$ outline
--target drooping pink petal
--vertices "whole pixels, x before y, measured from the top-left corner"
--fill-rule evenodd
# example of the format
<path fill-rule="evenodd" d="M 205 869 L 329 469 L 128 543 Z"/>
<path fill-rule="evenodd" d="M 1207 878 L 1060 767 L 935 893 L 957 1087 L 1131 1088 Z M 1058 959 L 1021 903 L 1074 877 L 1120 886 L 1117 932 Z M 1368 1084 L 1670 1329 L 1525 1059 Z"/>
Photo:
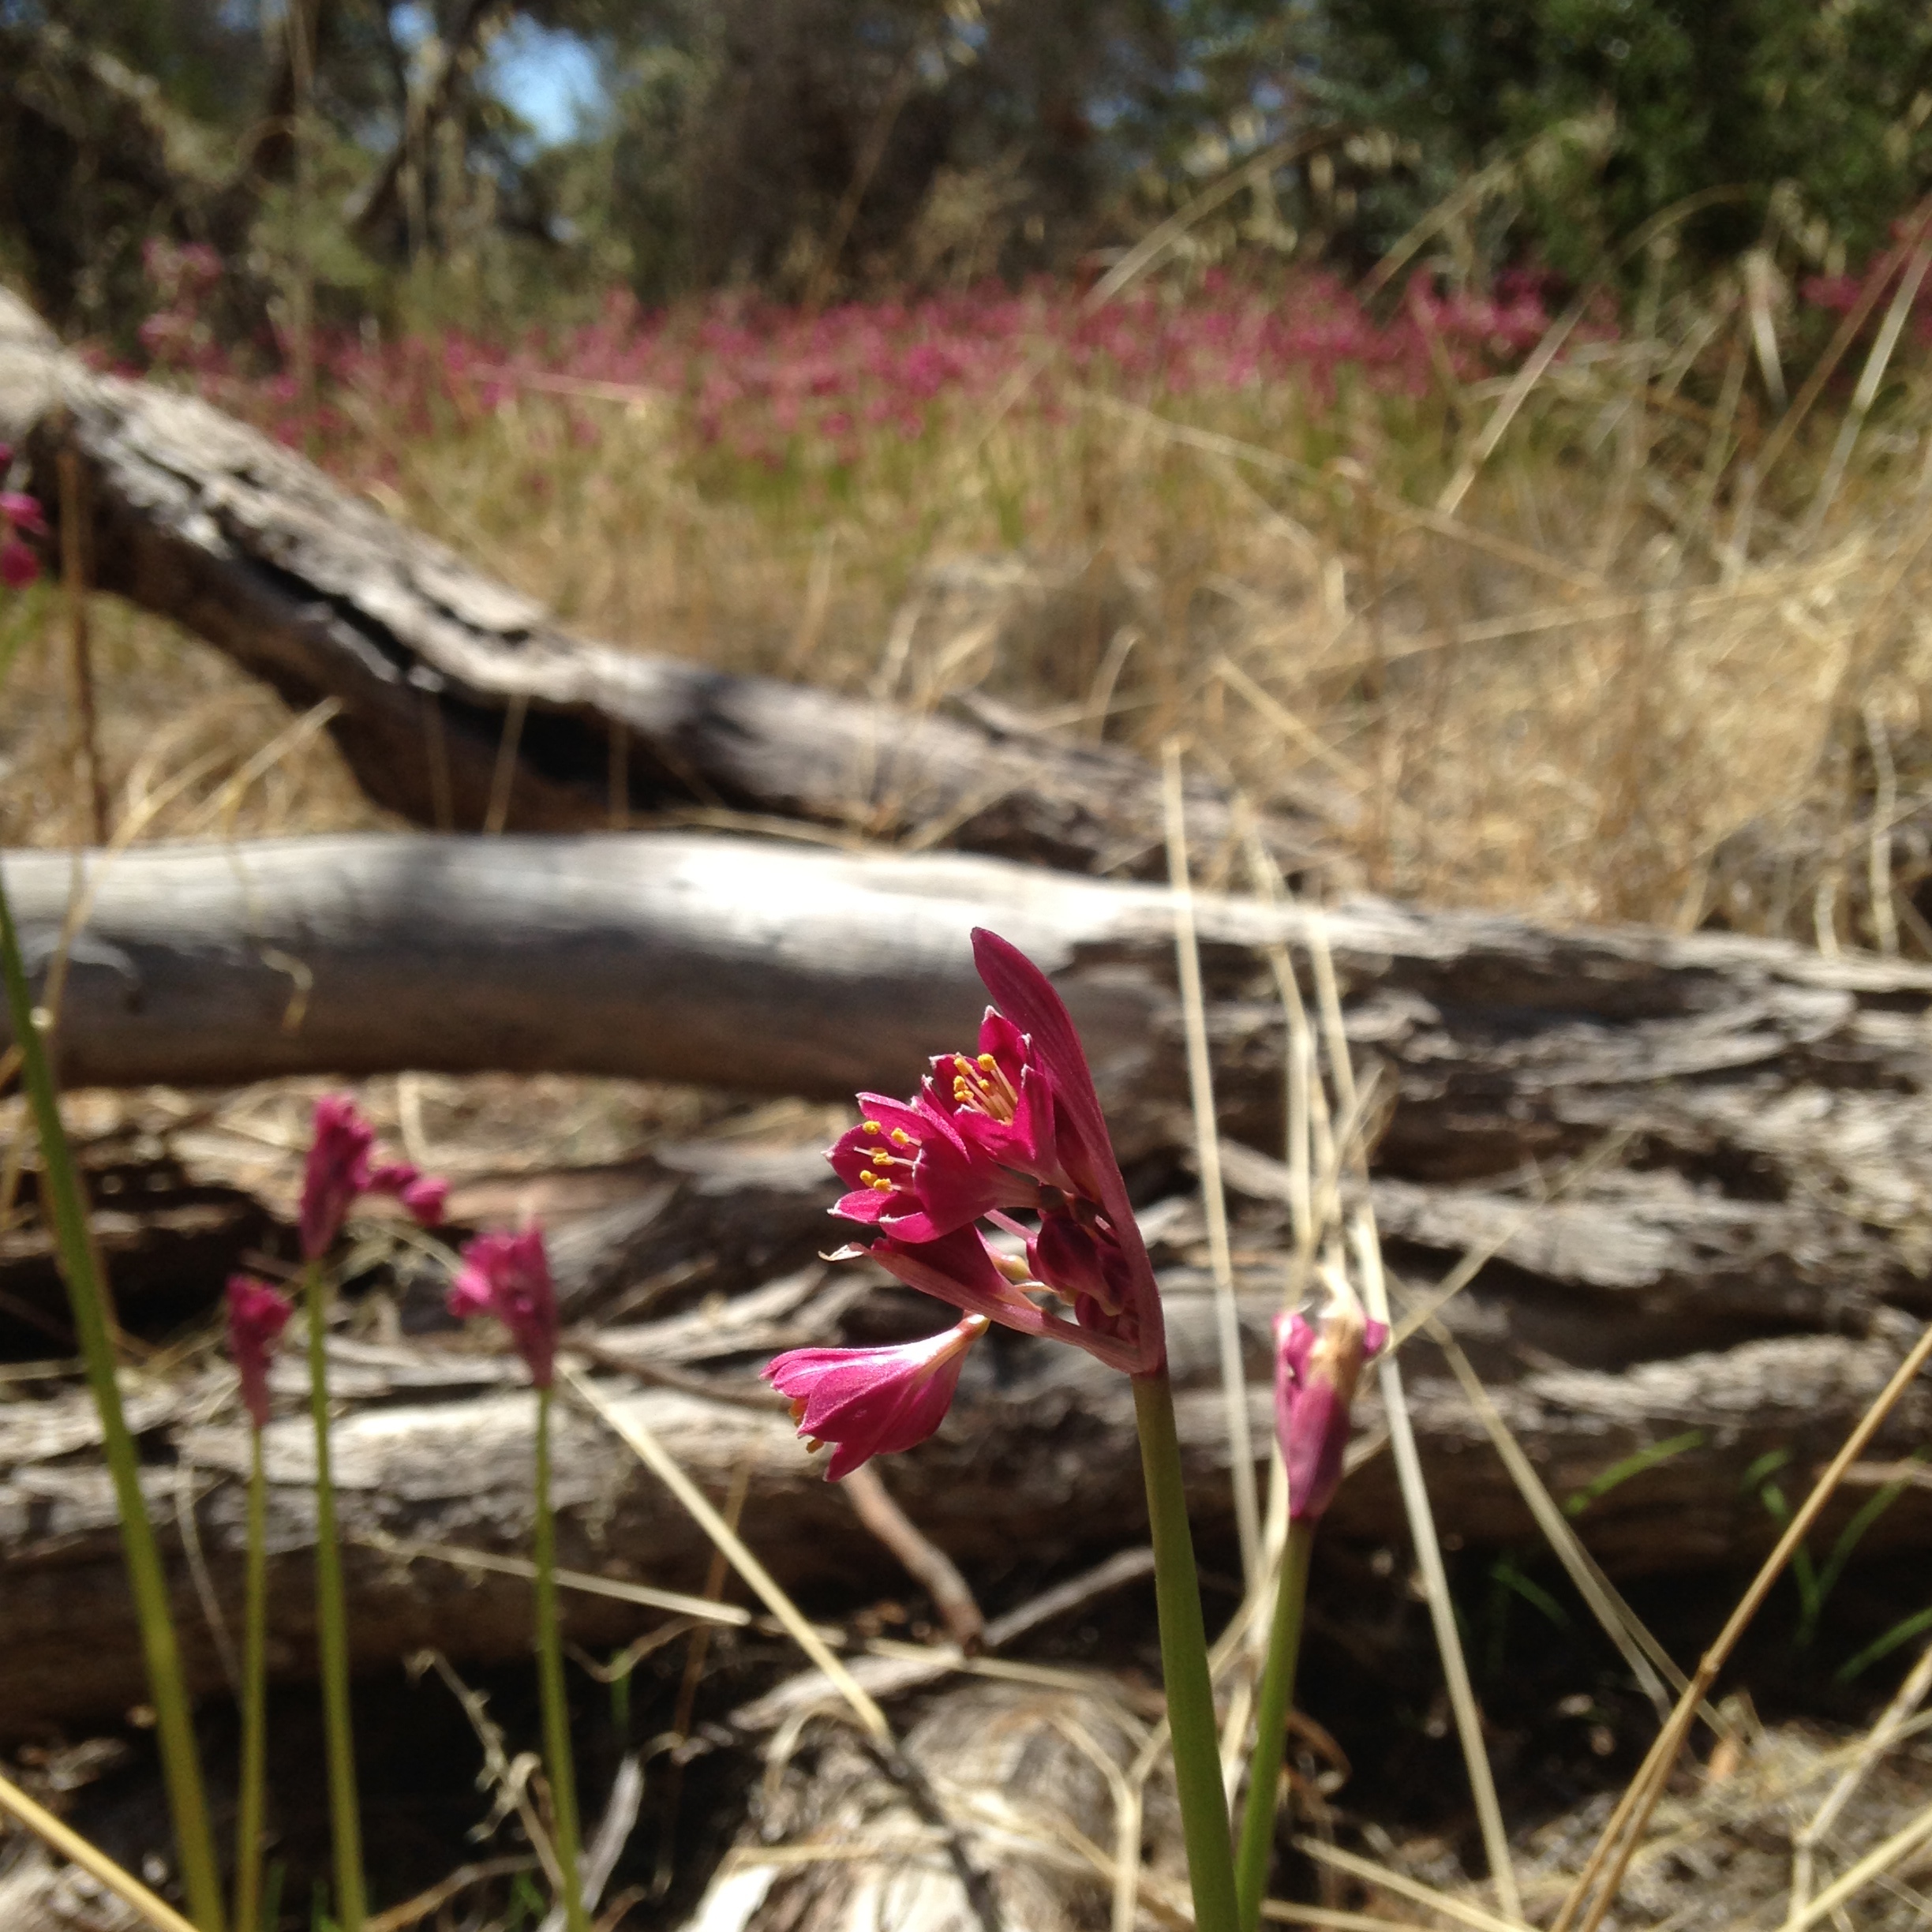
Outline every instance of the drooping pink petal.
<path fill-rule="evenodd" d="M 1316 1520 L 1326 1512 L 1340 1483 L 1350 1430 L 1350 1408 L 1364 1366 L 1380 1354 L 1389 1339 L 1385 1324 L 1365 1319 L 1352 1300 L 1331 1305 L 1317 1325 L 1297 1312 L 1275 1317 L 1277 1354 L 1275 1391 L 1277 1433 L 1287 1473 L 1290 1519 Z"/>
<path fill-rule="evenodd" d="M 239 1274 L 230 1276 L 227 1284 L 227 1324 L 230 1351 L 238 1372 L 243 1402 L 256 1428 L 265 1427 L 269 1419 L 268 1368 L 275 1348 L 294 1309 L 291 1301 L 275 1289 L 255 1278 Z"/>
<path fill-rule="evenodd" d="M 552 1381 L 560 1325 L 559 1309 L 541 1229 L 534 1225 L 518 1233 L 484 1234 L 467 1244 L 446 1301 L 451 1313 L 462 1320 L 487 1313 L 504 1324 L 537 1387 L 549 1387 Z"/>
<path fill-rule="evenodd" d="M 848 1249 L 833 1259 L 867 1255 L 907 1285 L 968 1312 L 983 1314 L 998 1324 L 1020 1332 L 1070 1342 L 1118 1369 L 1136 1373 L 1140 1350 L 1103 1329 L 1091 1329 L 1057 1316 L 1029 1297 L 1022 1282 L 1009 1277 L 976 1229 L 964 1229 L 931 1243 L 904 1243 L 884 1237 L 867 1248 Z"/>
<path fill-rule="evenodd" d="M 812 1448 L 829 1442 L 835 1446 L 826 1472 L 828 1480 L 841 1479 L 876 1454 L 901 1451 L 928 1439 L 940 1425 L 953 1397 L 967 1353 L 989 1325 L 983 1315 L 969 1314 L 951 1328 L 912 1342 L 878 1348 L 803 1348 L 777 1356 L 761 1372 L 792 1402 L 794 1420 Z"/>

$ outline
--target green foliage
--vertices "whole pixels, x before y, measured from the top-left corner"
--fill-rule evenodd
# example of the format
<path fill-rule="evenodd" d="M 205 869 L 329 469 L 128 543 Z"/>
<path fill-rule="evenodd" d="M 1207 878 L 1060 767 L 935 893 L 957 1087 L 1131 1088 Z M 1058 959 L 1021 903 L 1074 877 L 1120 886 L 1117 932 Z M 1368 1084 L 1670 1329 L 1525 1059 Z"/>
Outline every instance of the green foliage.
<path fill-rule="evenodd" d="M 1577 275 L 1649 216 L 1702 189 L 1738 183 L 1750 191 L 1743 202 L 1704 210 L 1686 238 L 1705 254 L 1727 255 L 1758 241 L 1767 222 L 1801 213 L 1855 259 L 1882 242 L 1888 222 L 1932 183 L 1932 13 L 1902 0 L 1351 0 L 1349 5 L 1305 6 L 1301 16 L 1307 97 L 1338 116 L 1383 127 L 1412 145 L 1415 162 L 1405 178 L 1365 192 L 1360 241 L 1371 253 L 1387 244 L 1454 180 L 1565 120 L 1608 109 L 1616 138 L 1600 162 L 1583 155 L 1518 185 L 1525 234 L 1552 265 Z"/>

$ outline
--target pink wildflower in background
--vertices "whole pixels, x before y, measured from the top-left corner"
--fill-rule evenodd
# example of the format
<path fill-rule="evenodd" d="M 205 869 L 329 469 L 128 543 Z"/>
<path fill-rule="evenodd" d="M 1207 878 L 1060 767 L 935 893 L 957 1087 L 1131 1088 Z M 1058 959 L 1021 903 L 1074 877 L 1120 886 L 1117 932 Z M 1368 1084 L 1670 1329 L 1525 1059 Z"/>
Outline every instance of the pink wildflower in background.
<path fill-rule="evenodd" d="M 940 1055 L 919 1093 L 906 1102 L 860 1095 L 861 1121 L 829 1150 L 828 1159 L 850 1189 L 833 1211 L 878 1230 L 870 1245 L 846 1247 L 836 1259 L 869 1256 L 903 1282 L 964 1312 L 968 1320 L 927 1341 L 888 1349 L 806 1350 L 778 1356 L 765 1372 L 777 1387 L 806 1404 L 798 1413 L 805 1436 L 842 1445 L 829 1473 L 841 1476 L 880 1450 L 908 1447 L 934 1432 L 949 1406 L 966 1352 L 989 1323 L 1070 1342 L 1128 1375 L 1153 1374 L 1166 1361 L 1158 1290 L 1075 1027 L 1045 975 L 1007 941 L 981 929 L 972 934 L 976 968 L 996 1004 L 985 1016 L 976 1053 Z"/>
<path fill-rule="evenodd" d="M 1362 1368 L 1381 1353 L 1390 1337 L 1385 1324 L 1366 1319 L 1351 1297 L 1335 1299 L 1316 1324 L 1298 1312 L 1275 1317 L 1277 1354 L 1275 1395 L 1277 1432 L 1288 1475 L 1289 1513 L 1291 1521 L 1316 1520 L 1326 1512 L 1340 1483 L 1350 1429 L 1350 1410 Z"/>
<path fill-rule="evenodd" d="M 300 1234 L 304 1255 L 316 1260 L 332 1245 L 350 1210 L 359 1197 L 371 1194 L 392 1195 L 421 1226 L 436 1226 L 442 1216 L 448 1185 L 406 1162 L 371 1166 L 376 1133 L 351 1098 L 344 1095 L 328 1095 L 318 1100 L 315 1110 L 313 1140 L 306 1159 L 300 1215 Z"/>
<path fill-rule="evenodd" d="M 534 1225 L 518 1234 L 482 1235 L 470 1242 L 462 1251 L 462 1264 L 447 1297 L 450 1312 L 461 1320 L 489 1314 L 501 1322 L 508 1331 L 514 1346 L 528 1366 L 534 1386 L 545 1389 L 552 1384 L 560 1316 L 541 1229 Z"/>
<path fill-rule="evenodd" d="M 40 562 L 35 551 L 20 540 L 20 533 L 43 541 L 50 532 L 40 504 L 35 497 L 20 492 L 0 491 L 0 582 L 17 591 L 35 581 L 39 573 Z M 0 443 L 0 473 L 4 473 L 12 461 L 11 447 Z"/>
<path fill-rule="evenodd" d="M 230 1277 L 227 1284 L 227 1325 L 230 1352 L 238 1372 L 243 1402 L 257 1429 L 265 1427 L 269 1419 L 268 1368 L 282 1334 L 293 1312 L 293 1305 L 285 1295 L 256 1278 L 238 1274 Z"/>

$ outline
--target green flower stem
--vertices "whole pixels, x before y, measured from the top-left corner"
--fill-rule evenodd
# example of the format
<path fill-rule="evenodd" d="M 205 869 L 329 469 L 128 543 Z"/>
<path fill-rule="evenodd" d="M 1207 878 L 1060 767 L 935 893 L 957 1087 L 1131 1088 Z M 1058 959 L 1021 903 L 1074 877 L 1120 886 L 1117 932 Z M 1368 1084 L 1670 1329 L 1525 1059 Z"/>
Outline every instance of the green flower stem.
<path fill-rule="evenodd" d="M 138 1457 L 121 1404 L 106 1290 L 97 1267 L 84 1199 L 62 1121 L 53 1073 L 35 1011 L 4 884 L 0 882 L 0 975 L 4 977 L 10 1024 L 40 1147 L 42 1203 L 54 1225 L 61 1271 L 67 1288 L 74 1327 L 99 1417 L 121 1526 L 123 1552 L 138 1623 L 181 1870 L 191 1915 L 204 1932 L 223 1932 L 223 1900 L 190 1712 L 163 1565 L 140 1484 Z"/>
<path fill-rule="evenodd" d="M 1195 1908 L 1195 1932 L 1237 1932 L 1236 1897 L 1228 1811 L 1222 1779 L 1217 1725 L 1170 1380 L 1166 1368 L 1133 1380 L 1155 1565 L 1155 1583 L 1163 1674 L 1178 1791 Z"/>
<path fill-rule="evenodd" d="M 262 1838 L 265 1782 L 266 1706 L 266 1490 L 261 1429 L 251 1428 L 251 1460 L 248 1496 L 242 1705 L 242 1730 L 234 1915 L 237 1932 L 259 1932 L 261 1918 Z"/>
<path fill-rule="evenodd" d="M 1257 1932 L 1272 1852 L 1277 1791 L 1297 1671 L 1315 1522 L 1291 1518 L 1278 1582 L 1270 1640 L 1257 1701 L 1256 1735 L 1236 1858 L 1236 1875 L 1241 1932 Z"/>
<path fill-rule="evenodd" d="M 307 1311 L 308 1360 L 316 1458 L 316 1575 L 319 1660 L 323 1690 L 325 1743 L 336 1889 L 334 1916 L 340 1932 L 363 1932 L 366 1909 L 350 1697 L 350 1678 L 343 1587 L 332 1481 L 326 1356 L 326 1292 L 319 1261 L 310 1260 L 301 1279 Z"/>
<path fill-rule="evenodd" d="M 551 1496 L 551 1421 L 554 1391 L 548 1384 L 538 1388 L 536 1437 L 534 1553 L 537 1655 L 547 1768 L 552 1795 L 556 1842 L 569 1932 L 586 1932 L 580 1880 L 580 1840 L 557 1606 L 554 1517 Z"/>

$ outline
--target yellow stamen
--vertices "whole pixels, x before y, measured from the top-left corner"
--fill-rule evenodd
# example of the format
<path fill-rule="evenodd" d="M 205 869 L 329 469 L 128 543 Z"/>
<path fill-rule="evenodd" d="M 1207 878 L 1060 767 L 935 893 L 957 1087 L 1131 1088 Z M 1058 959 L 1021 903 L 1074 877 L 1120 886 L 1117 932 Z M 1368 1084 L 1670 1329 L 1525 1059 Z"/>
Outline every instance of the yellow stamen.
<path fill-rule="evenodd" d="M 884 1132 L 882 1123 L 876 1121 L 867 1121 L 862 1123 L 864 1133 L 873 1136 L 880 1136 Z"/>
<path fill-rule="evenodd" d="M 901 1147 L 913 1144 L 913 1136 L 904 1128 L 893 1129 L 890 1137 L 893 1142 Z"/>

